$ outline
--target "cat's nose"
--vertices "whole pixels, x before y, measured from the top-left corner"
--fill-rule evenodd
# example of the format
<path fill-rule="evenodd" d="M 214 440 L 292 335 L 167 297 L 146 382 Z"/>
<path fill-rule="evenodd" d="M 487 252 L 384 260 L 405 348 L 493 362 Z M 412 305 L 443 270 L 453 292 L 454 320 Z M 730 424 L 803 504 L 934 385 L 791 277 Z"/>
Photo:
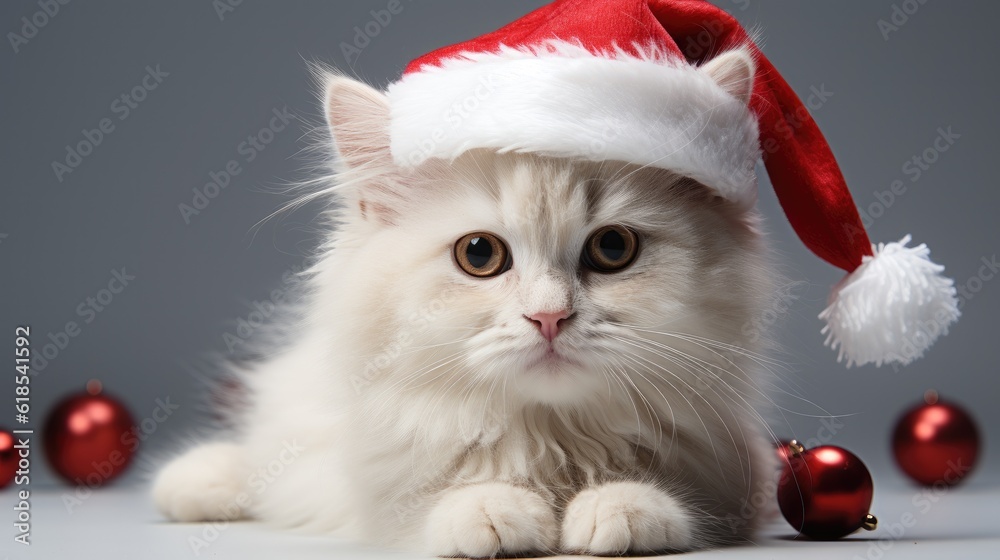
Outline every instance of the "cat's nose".
<path fill-rule="evenodd" d="M 543 336 L 550 342 L 558 335 L 559 329 L 559 324 L 570 317 L 573 314 L 567 310 L 562 310 L 555 312 L 539 312 L 525 317 L 535 325 Z"/>

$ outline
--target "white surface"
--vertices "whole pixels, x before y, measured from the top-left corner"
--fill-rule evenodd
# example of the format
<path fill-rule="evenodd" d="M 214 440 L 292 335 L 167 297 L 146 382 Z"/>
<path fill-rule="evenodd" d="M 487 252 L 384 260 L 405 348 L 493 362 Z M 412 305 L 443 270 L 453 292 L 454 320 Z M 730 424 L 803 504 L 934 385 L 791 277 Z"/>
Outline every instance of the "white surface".
<path fill-rule="evenodd" d="M 72 488 L 33 490 L 31 504 L 32 520 L 31 547 L 14 544 L 12 527 L 14 494 L 9 488 L 0 492 L 3 531 L 0 558 L 21 559 L 187 559 L 191 558 L 284 559 L 335 559 L 416 558 L 413 554 L 369 548 L 325 537 L 303 536 L 275 531 L 254 522 L 244 522 L 222 525 L 217 532 L 210 525 L 165 523 L 154 510 L 144 487 L 106 489 L 96 492 L 68 509 L 65 499 L 74 496 Z M 1000 519 L 997 514 L 1000 488 L 976 484 L 941 493 L 913 488 L 877 489 L 873 511 L 880 519 L 879 529 L 870 533 L 860 532 L 844 540 L 831 542 L 792 540 L 793 531 L 779 518 L 771 524 L 757 544 L 685 555 L 694 558 L 778 558 L 883 559 L 1000 558 Z M 195 552 L 190 544 L 202 538 L 208 546 Z M 914 521 L 905 529 L 900 523 L 908 513 Z"/>

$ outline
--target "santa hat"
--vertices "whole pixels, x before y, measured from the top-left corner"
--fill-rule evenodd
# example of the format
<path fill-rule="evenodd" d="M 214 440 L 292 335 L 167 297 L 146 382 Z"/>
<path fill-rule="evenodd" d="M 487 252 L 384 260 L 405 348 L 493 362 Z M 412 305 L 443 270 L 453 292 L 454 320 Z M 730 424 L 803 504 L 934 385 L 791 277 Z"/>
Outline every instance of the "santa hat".
<path fill-rule="evenodd" d="M 819 317 L 826 321 L 826 342 L 851 364 L 909 362 L 921 355 L 959 316 L 954 282 L 940 275 L 944 268 L 930 261 L 927 246 L 906 247 L 911 239 L 875 246 L 869 240 L 832 152 L 801 101 L 733 17 L 704 0 L 557 0 L 487 35 L 431 52 L 411 62 L 387 92 L 391 108 L 391 151 L 397 163 L 414 166 L 429 158 L 453 158 L 470 149 L 481 148 L 598 160 L 617 160 L 667 169 L 692 177 L 745 209 L 756 204 L 755 163 L 762 157 L 782 208 L 801 241 L 817 256 L 847 272 Z"/>

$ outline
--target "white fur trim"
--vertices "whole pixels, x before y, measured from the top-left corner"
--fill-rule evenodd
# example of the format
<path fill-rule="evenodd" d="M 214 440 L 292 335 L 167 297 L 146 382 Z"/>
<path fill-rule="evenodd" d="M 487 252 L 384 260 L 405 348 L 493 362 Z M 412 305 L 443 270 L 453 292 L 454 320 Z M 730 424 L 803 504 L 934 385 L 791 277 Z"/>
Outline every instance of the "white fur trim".
<path fill-rule="evenodd" d="M 897 243 L 873 245 L 874 256 L 865 256 L 860 266 L 842 280 L 834 290 L 830 305 L 818 316 L 828 323 L 821 332 L 827 334 L 826 345 L 839 350 L 838 361 L 847 358 L 848 366 L 873 362 L 878 366 L 885 362 L 898 362 L 905 365 L 922 356 L 938 337 L 947 333 L 949 327 L 960 315 L 954 282 L 940 274 L 945 268 L 930 261 L 928 248 L 923 244 L 913 247 L 906 247 L 912 238 L 908 235 Z"/>
<path fill-rule="evenodd" d="M 391 150 L 396 163 L 415 166 L 432 157 L 451 159 L 472 148 L 484 148 L 595 160 L 618 160 L 673 170 L 702 182 L 730 200 L 752 206 L 756 199 L 756 176 L 753 168 L 760 155 L 756 117 L 746 106 L 715 83 L 704 71 L 651 49 L 640 58 L 620 51 L 595 55 L 579 45 L 555 41 L 533 50 L 503 48 L 497 53 L 468 53 L 405 75 L 386 90 L 391 106 Z"/>

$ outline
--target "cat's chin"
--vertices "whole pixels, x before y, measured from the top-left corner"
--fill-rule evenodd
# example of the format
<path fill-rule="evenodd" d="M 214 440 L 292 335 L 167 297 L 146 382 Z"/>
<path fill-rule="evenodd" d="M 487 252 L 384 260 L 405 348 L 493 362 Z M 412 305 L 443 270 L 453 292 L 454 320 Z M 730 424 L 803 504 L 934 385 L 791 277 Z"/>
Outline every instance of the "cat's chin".
<path fill-rule="evenodd" d="M 539 371 L 544 374 L 557 375 L 563 375 L 575 370 L 579 370 L 582 366 L 580 362 L 573 358 L 564 350 L 557 350 L 550 346 L 546 349 L 540 352 L 538 356 L 529 361 L 525 369 Z"/>
<path fill-rule="evenodd" d="M 523 395 L 533 401 L 546 404 L 568 404 L 584 400 L 602 387 L 601 375 L 576 358 L 569 356 L 565 351 L 546 350 L 528 361 L 519 374 L 518 387 Z"/>

